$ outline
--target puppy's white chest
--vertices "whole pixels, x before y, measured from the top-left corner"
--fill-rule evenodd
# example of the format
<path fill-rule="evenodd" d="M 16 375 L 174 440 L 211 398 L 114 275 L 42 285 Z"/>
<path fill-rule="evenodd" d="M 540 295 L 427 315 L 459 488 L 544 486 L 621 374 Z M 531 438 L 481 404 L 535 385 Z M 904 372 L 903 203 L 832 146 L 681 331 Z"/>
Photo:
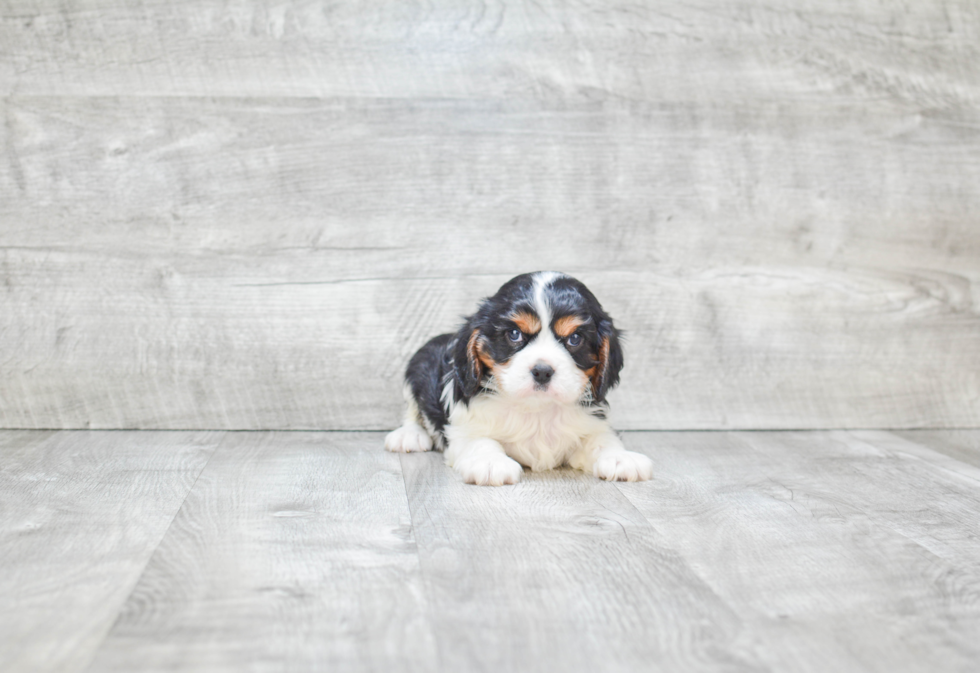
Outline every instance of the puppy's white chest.
<path fill-rule="evenodd" d="M 453 419 L 453 424 L 464 426 L 468 435 L 493 438 L 502 445 L 507 455 L 535 471 L 552 469 L 565 463 L 571 455 L 581 446 L 582 440 L 597 420 L 580 407 L 552 403 L 530 404 L 488 396 L 472 400 L 465 418 Z"/>
<path fill-rule="evenodd" d="M 511 411 L 514 416 L 509 433 L 505 433 L 498 439 L 509 456 L 534 470 L 548 470 L 564 463 L 569 455 L 578 445 L 579 439 L 562 426 L 562 415 L 559 410 L 552 407 L 536 411 L 525 412 Z"/>

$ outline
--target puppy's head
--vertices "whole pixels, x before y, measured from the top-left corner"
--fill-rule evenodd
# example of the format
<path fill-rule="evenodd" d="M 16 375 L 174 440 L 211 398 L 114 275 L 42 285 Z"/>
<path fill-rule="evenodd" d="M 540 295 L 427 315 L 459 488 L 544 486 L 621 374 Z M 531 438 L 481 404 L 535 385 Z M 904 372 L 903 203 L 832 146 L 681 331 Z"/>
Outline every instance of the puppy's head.
<path fill-rule="evenodd" d="M 602 403 L 610 389 L 617 384 L 623 363 L 619 332 L 592 293 L 577 279 L 554 272 L 539 272 L 518 276 L 504 284 L 496 294 L 482 302 L 477 312 L 469 318 L 457 336 L 454 351 L 454 390 L 456 399 L 466 402 L 484 387 L 506 396 L 564 403 Z"/>

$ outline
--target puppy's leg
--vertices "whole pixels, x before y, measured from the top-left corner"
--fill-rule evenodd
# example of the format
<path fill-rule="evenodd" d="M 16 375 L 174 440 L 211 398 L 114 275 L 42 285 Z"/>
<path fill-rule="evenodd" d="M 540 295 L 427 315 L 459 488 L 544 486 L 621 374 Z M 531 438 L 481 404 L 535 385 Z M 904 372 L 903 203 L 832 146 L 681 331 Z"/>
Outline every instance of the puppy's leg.
<path fill-rule="evenodd" d="M 392 452 L 413 452 L 428 451 L 433 448 L 432 438 L 421 424 L 422 418 L 417 404 L 409 386 L 405 386 L 404 391 L 407 407 L 403 425 L 387 435 L 385 441 L 385 449 Z"/>
<path fill-rule="evenodd" d="M 573 468 L 592 473 L 601 479 L 613 481 L 645 481 L 652 477 L 653 463 L 647 456 L 634 452 L 627 451 L 620 440 L 608 426 L 603 433 L 584 438 L 582 447 L 570 458 L 569 463 Z"/>
<path fill-rule="evenodd" d="M 501 444 L 495 440 L 486 438 L 452 440 L 446 454 L 446 462 L 461 475 L 465 483 L 480 485 L 500 486 L 506 484 L 515 484 L 520 480 L 523 470 L 521 464 L 507 456 Z"/>

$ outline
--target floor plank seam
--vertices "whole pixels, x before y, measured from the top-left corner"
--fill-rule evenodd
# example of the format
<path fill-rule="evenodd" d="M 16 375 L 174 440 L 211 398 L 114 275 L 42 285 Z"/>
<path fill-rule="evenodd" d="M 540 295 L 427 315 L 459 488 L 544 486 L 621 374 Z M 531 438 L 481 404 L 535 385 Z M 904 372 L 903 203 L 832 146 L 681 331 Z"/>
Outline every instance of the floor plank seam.
<path fill-rule="evenodd" d="M 107 639 L 122 617 L 122 613 L 142 579 L 146 571 L 181 511 L 182 511 L 187 499 L 194 490 L 198 481 L 223 443 L 224 433 L 216 441 L 213 449 L 190 485 L 176 510 L 154 546 L 152 552 L 147 556 L 143 568 L 134 580 L 124 599 L 119 603 L 119 610 L 115 619 L 102 636 L 98 645 L 92 649 L 91 657 L 84 667 L 77 669 L 86 673 L 90 670 Z"/>
<path fill-rule="evenodd" d="M 420 577 L 424 593 L 423 598 L 425 602 L 424 608 L 427 624 L 432 635 L 437 664 L 437 671 L 445 671 L 445 667 L 436 629 L 434 628 L 431 610 L 433 587 L 421 556 L 420 546 L 416 533 L 416 523 L 415 509 L 412 505 L 412 500 L 409 493 L 409 488 L 406 478 L 406 471 L 404 467 L 404 462 L 407 458 L 407 454 L 399 454 L 399 465 L 411 527 L 411 533 L 415 548 L 415 553 L 418 563 Z M 440 462 L 441 468 L 445 466 Z"/>

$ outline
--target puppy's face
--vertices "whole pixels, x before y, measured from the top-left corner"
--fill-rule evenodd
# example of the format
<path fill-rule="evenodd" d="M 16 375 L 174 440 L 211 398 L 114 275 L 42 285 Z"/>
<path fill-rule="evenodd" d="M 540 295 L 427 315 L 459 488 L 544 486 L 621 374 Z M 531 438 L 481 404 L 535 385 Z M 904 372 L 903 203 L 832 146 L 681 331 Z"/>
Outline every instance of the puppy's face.
<path fill-rule="evenodd" d="M 604 401 L 607 391 L 617 383 L 623 361 L 618 332 L 591 292 L 574 278 L 551 272 L 520 275 L 507 283 L 495 294 L 483 302 L 458 335 L 455 352 L 456 398 L 466 400 L 484 386 L 506 396 L 564 403 Z"/>

